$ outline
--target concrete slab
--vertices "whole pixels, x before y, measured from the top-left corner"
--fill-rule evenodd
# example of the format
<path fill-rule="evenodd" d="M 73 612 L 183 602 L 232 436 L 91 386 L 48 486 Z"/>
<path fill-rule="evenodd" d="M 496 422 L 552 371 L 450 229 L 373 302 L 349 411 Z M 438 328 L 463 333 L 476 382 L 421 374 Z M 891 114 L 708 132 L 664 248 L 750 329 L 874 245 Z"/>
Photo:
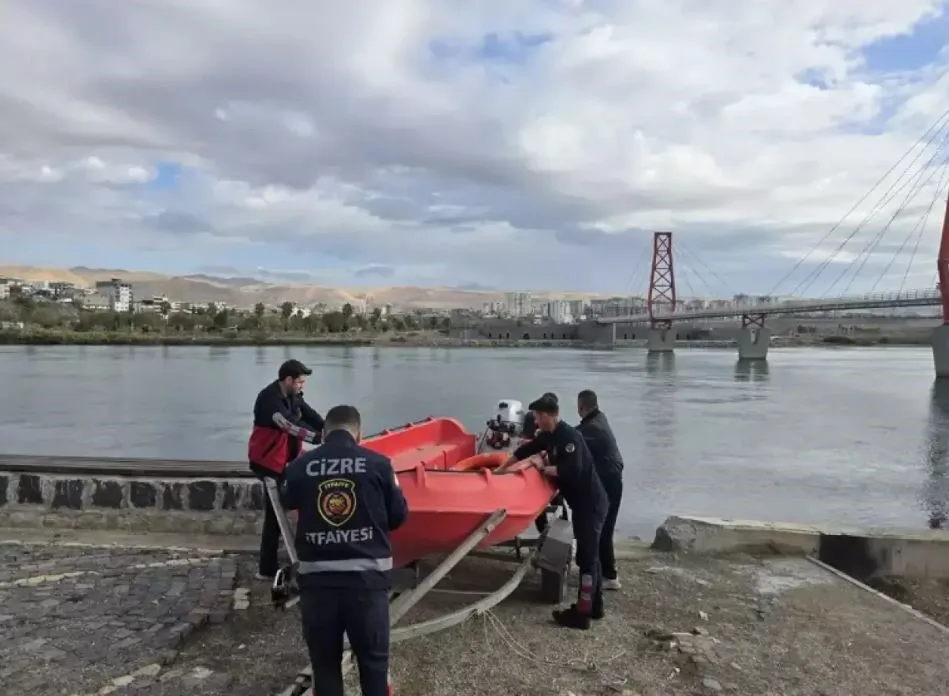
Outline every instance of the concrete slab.
<path fill-rule="evenodd" d="M 748 552 L 790 553 L 799 555 L 816 554 L 819 549 L 821 530 L 816 526 L 773 523 L 750 520 L 728 520 L 719 518 L 670 516 L 657 530 L 652 548 L 661 551 L 683 551 L 710 554 Z"/>
<path fill-rule="evenodd" d="M 877 576 L 893 576 L 911 578 L 949 578 L 949 531 L 934 530 L 864 529 L 714 518 L 671 516 L 658 528 L 652 548 L 661 551 L 683 551 L 708 554 L 751 553 L 769 552 L 796 555 L 812 555 L 858 578 L 865 579 Z"/>

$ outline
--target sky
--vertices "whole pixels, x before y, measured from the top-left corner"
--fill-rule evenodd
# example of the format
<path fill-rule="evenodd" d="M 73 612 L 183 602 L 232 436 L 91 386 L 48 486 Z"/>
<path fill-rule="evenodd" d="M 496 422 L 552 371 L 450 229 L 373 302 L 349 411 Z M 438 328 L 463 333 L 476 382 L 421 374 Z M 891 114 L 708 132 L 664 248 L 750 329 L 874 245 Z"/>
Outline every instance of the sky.
<path fill-rule="evenodd" d="M 931 287 L 947 182 L 949 71 L 947 2 L 935 0 L 663 0 L 324 0 L 5 0 L 0 6 L 0 264 L 141 269 L 180 274 L 198 272 L 345 286 L 407 285 L 624 293 L 646 291 L 653 231 L 673 231 L 680 294 L 789 293 L 819 295 Z M 895 197 L 879 187 L 840 226 L 836 224 L 929 128 L 931 138 L 903 179 L 910 187 Z"/>

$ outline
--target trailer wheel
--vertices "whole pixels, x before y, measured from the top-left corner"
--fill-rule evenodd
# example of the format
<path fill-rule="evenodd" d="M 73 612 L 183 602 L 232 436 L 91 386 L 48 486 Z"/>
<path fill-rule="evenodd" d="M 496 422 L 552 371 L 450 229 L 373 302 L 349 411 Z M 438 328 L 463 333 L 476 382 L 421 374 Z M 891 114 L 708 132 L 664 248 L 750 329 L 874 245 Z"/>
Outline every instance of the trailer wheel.
<path fill-rule="evenodd" d="M 541 569 L 541 600 L 546 603 L 553 604 L 562 604 L 566 599 L 568 579 L 568 568 L 564 567 L 560 572 L 557 572 L 545 569 Z"/>

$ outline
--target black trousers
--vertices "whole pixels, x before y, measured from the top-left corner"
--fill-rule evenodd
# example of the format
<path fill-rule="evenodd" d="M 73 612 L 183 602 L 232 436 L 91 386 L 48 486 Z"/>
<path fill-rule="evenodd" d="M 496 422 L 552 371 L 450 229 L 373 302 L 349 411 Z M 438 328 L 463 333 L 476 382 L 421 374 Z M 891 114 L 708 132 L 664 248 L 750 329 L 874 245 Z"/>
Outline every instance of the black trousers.
<path fill-rule="evenodd" d="M 279 569 L 278 556 L 280 537 L 280 531 L 276 516 L 265 488 L 264 495 L 264 519 L 262 528 L 260 544 L 259 565 L 258 571 L 262 575 L 268 577 L 274 577 Z M 279 485 L 281 481 L 279 477 L 272 477 Z M 265 477 L 259 476 L 261 482 L 265 485 Z"/>
<path fill-rule="evenodd" d="M 599 555 L 600 538 L 604 521 L 602 516 L 574 510 L 573 515 L 573 530 L 576 543 L 575 559 L 581 576 L 578 591 L 578 606 L 583 587 L 583 576 L 587 575 L 591 576 L 593 590 L 592 595 L 592 613 L 597 613 L 603 609 L 602 576 Z"/>
<path fill-rule="evenodd" d="M 348 638 L 358 669 L 362 696 L 387 696 L 390 631 L 388 594 L 386 590 L 311 588 L 301 590 L 300 600 L 304 638 L 307 645 L 313 672 L 313 696 L 344 696 L 344 686 L 341 667 L 344 633 Z"/>
<path fill-rule="evenodd" d="M 555 506 L 562 506 L 561 518 L 565 520 L 569 520 L 569 516 L 562 494 L 558 493 L 552 500 L 550 505 Z M 546 531 L 548 526 L 547 514 L 546 511 L 535 519 L 535 527 L 540 534 L 542 534 Z"/>
<path fill-rule="evenodd" d="M 613 580 L 617 579 L 617 573 L 614 546 L 614 537 L 615 527 L 622 498 L 623 484 L 621 471 L 615 474 L 601 478 L 601 482 L 606 492 L 609 503 L 608 511 L 603 523 L 599 545 L 599 555 L 603 578 Z"/>

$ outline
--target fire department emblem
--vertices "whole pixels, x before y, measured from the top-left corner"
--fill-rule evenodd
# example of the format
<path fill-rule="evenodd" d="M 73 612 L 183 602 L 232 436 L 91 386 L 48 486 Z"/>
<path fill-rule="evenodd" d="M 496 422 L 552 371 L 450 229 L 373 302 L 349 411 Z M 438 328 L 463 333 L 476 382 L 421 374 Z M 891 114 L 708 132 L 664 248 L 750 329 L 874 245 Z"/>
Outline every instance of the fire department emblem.
<path fill-rule="evenodd" d="M 347 523 L 352 517 L 356 509 L 355 483 L 347 479 L 330 479 L 319 484 L 317 504 L 318 510 L 321 516 L 329 525 L 339 527 Z"/>

